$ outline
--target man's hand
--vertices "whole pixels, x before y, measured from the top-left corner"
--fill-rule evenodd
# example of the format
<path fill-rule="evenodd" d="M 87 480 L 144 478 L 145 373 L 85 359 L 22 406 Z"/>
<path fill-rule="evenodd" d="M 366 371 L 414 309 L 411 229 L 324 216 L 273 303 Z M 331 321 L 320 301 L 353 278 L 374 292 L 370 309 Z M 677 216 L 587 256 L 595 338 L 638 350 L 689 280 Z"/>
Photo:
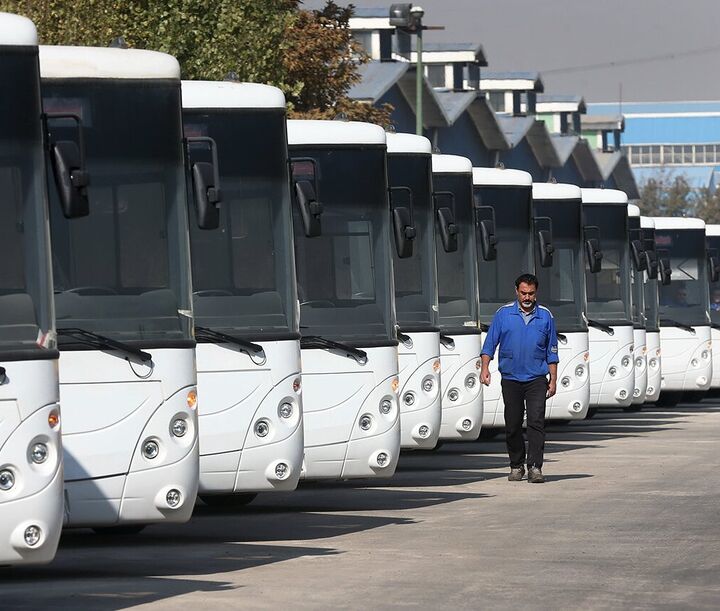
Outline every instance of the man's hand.
<path fill-rule="evenodd" d="M 480 379 L 481 383 L 486 386 L 490 386 L 491 376 L 489 370 L 490 357 L 485 354 L 481 354 L 481 366 Z"/>
<path fill-rule="evenodd" d="M 546 397 L 549 398 L 553 397 L 556 393 L 556 380 L 555 378 L 551 378 L 548 383 L 548 387 Z"/>

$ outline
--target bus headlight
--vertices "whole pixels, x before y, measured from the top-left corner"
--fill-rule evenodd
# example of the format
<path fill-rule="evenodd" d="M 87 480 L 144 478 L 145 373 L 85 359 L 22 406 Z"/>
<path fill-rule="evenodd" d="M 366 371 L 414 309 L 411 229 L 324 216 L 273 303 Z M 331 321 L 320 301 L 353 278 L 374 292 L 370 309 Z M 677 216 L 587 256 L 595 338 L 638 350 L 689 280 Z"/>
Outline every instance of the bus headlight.
<path fill-rule="evenodd" d="M 40 527 L 36 525 L 30 525 L 25 529 L 24 534 L 24 540 L 26 544 L 30 547 L 34 547 L 40 542 L 42 535 L 42 531 Z"/>
<path fill-rule="evenodd" d="M 695 358 L 693 358 L 690 363 L 692 367 L 697 367 L 699 363 L 699 361 Z"/>
<path fill-rule="evenodd" d="M 637 368 L 641 368 L 643 364 L 643 361 L 641 357 L 637 357 L 635 361 L 635 365 Z"/>
<path fill-rule="evenodd" d="M 386 398 L 381 401 L 379 409 L 381 413 L 386 415 L 390 413 L 392 409 L 392 401 Z"/>
<path fill-rule="evenodd" d="M 427 439 L 430 434 L 430 429 L 428 425 L 421 425 L 418 429 L 418 435 L 423 439 Z"/>
<path fill-rule="evenodd" d="M 621 365 L 626 368 L 627 368 L 630 366 L 631 362 L 630 357 L 626 355 L 626 356 L 623 357 L 621 361 Z"/>
<path fill-rule="evenodd" d="M 379 467 L 385 467 L 387 464 L 389 459 L 388 455 L 384 452 L 379 452 L 376 457 L 376 461 Z"/>
<path fill-rule="evenodd" d="M 472 421 L 469 419 L 463 419 L 461 425 L 463 429 L 463 430 L 468 431 L 472 428 Z"/>
<path fill-rule="evenodd" d="M 257 437 L 263 438 L 267 436 L 269 432 L 270 428 L 269 422 L 263 419 L 258 421 L 257 421 L 254 427 L 254 431 Z"/>
<path fill-rule="evenodd" d="M 408 392 L 404 394 L 403 398 L 403 402 L 408 406 L 412 406 L 415 402 L 415 397 L 414 393 L 410 392 Z"/>
<path fill-rule="evenodd" d="M 477 376 L 474 374 L 470 374 L 466 377 L 465 381 L 465 385 L 467 389 L 472 389 L 476 386 L 477 382 Z"/>
<path fill-rule="evenodd" d="M 36 443 L 31 447 L 30 452 L 30 456 L 32 461 L 36 464 L 40 464 L 44 463 L 47 459 L 49 454 L 47 445 L 43 443 Z"/>
<path fill-rule="evenodd" d="M 3 469 L 5 470 L 0 471 L 0 490 L 7 491 L 13 488 L 15 481 L 15 477 L 14 472 L 8 469 Z"/>
<path fill-rule="evenodd" d="M 278 409 L 278 413 L 280 417 L 286 419 L 290 418 L 293 414 L 293 405 L 287 402 L 283 402 Z"/>
<path fill-rule="evenodd" d="M 166 494 L 166 501 L 169 507 L 174 508 L 178 507 L 181 502 L 182 498 L 181 492 L 176 489 L 170 489 Z"/>
<path fill-rule="evenodd" d="M 709 353 L 707 350 L 703 350 L 701 354 L 701 357 L 705 360 L 707 360 L 709 357 Z"/>
<path fill-rule="evenodd" d="M 611 366 L 608 370 L 609 375 L 612 377 L 614 377 L 617 373 L 617 369 L 615 366 Z"/>
<path fill-rule="evenodd" d="M 279 462 L 275 467 L 274 471 L 277 479 L 281 480 L 287 477 L 289 472 L 289 468 L 287 464 L 283 462 Z"/>
<path fill-rule="evenodd" d="M 648 361 L 648 365 L 652 368 L 657 368 L 658 364 L 658 363 L 657 359 L 653 357 Z"/>
<path fill-rule="evenodd" d="M 142 452 L 145 457 L 146 458 L 151 460 L 157 457 L 159 453 L 159 446 L 157 442 L 153 440 L 146 440 L 143 444 L 142 448 Z"/>
<path fill-rule="evenodd" d="M 425 392 L 429 393 L 433 391 L 434 387 L 434 382 L 432 378 L 433 377 L 427 377 L 423 380 L 422 385 L 422 387 Z"/>
<path fill-rule="evenodd" d="M 187 430 L 187 422 L 183 419 L 179 418 L 174 420 L 172 424 L 171 429 L 172 434 L 176 437 L 182 437 L 186 434 Z"/>
<path fill-rule="evenodd" d="M 373 420 L 371 414 L 363 414 L 359 420 L 359 424 L 360 428 L 364 431 L 368 431 L 372 426 Z"/>
<path fill-rule="evenodd" d="M 456 388 L 451 388 L 448 392 L 448 398 L 453 402 L 458 400 L 459 396 L 459 390 Z"/>
<path fill-rule="evenodd" d="M 566 388 L 570 386 L 570 378 L 566 376 L 561 379 L 561 386 L 564 388 Z"/>
<path fill-rule="evenodd" d="M 582 365 L 578 365 L 575 369 L 575 373 L 576 377 L 580 378 L 584 376 L 585 372 L 585 367 Z"/>

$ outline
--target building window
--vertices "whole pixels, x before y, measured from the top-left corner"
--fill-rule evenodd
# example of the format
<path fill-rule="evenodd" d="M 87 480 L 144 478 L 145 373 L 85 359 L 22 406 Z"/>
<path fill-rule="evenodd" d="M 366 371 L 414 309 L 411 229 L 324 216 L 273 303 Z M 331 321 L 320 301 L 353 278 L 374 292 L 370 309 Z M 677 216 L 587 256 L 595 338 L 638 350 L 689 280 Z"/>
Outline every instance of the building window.
<path fill-rule="evenodd" d="M 506 109 L 505 104 L 505 92 L 499 91 L 490 91 L 488 98 L 490 103 L 496 112 L 505 112 Z"/>
<path fill-rule="evenodd" d="M 445 65 L 430 64 L 426 66 L 427 73 L 427 77 L 432 87 L 446 87 L 445 70 Z"/>

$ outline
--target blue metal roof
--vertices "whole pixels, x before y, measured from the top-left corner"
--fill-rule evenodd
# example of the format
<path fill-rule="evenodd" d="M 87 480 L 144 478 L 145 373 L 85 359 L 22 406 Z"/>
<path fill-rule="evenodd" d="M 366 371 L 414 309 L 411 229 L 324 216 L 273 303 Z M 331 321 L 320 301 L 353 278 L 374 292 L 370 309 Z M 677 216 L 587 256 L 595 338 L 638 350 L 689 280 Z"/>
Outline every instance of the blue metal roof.
<path fill-rule="evenodd" d="M 361 80 L 352 86 L 348 92 L 349 98 L 360 100 L 376 101 L 392 87 L 409 68 L 410 64 L 406 62 L 389 62 L 371 61 L 360 66 L 358 70 Z"/>

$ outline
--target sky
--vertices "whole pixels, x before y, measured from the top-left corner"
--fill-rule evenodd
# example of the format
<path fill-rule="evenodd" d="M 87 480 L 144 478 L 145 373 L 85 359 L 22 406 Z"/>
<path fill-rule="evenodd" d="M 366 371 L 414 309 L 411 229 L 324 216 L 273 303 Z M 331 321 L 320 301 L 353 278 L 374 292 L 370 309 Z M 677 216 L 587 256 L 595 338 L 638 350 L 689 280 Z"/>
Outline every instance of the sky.
<path fill-rule="evenodd" d="M 491 71 L 520 70 L 540 71 L 546 94 L 581 94 L 587 102 L 650 102 L 698 100 L 720 100 L 720 0 L 684 0 L 680 2 L 667 0 L 422 0 L 426 25 L 445 26 L 445 30 L 427 32 L 424 39 L 429 42 L 481 42 Z M 355 0 L 356 7 L 389 6 L 392 2 L 373 0 Z M 324 0 L 304 0 L 305 8 L 318 8 L 324 4 Z"/>

